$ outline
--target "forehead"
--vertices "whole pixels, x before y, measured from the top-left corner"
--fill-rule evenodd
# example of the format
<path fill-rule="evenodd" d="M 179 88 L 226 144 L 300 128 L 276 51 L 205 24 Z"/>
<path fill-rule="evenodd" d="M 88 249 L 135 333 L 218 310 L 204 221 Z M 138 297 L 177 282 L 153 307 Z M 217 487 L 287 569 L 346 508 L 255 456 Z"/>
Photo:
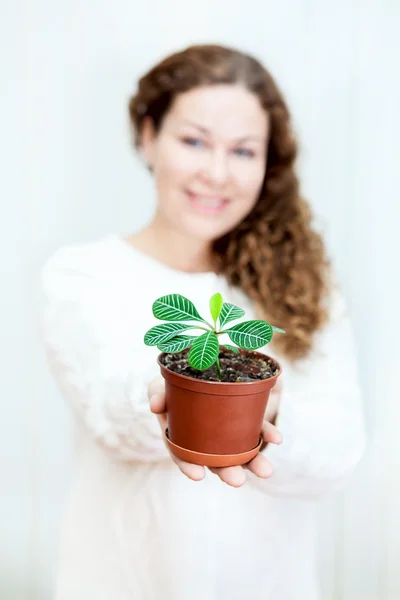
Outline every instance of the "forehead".
<path fill-rule="evenodd" d="M 213 133 L 227 137 L 254 135 L 266 135 L 268 131 L 268 115 L 261 105 L 257 96 L 240 85 L 229 85 L 223 84 L 196 88 L 178 95 L 171 107 L 167 118 L 172 121 L 178 123 L 185 121 L 195 122 Z"/>

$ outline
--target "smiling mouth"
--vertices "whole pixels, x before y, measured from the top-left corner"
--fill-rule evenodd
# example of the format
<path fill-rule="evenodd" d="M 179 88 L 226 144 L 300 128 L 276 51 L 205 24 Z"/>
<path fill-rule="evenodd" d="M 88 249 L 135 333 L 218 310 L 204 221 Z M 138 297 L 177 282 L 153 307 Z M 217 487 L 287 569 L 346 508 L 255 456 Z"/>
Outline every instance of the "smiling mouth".
<path fill-rule="evenodd" d="M 222 211 L 230 201 L 226 198 L 214 195 L 205 195 L 197 194 L 188 190 L 187 192 L 186 192 L 190 202 L 195 208 L 199 209 L 203 212 L 209 212 L 216 213 Z"/>

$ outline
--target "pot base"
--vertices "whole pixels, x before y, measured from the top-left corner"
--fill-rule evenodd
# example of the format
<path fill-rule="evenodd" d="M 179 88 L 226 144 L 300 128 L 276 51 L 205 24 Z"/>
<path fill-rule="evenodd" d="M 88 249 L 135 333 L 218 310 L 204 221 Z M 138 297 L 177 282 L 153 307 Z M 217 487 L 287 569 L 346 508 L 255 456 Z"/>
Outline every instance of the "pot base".
<path fill-rule="evenodd" d="M 259 443 L 255 448 L 243 453 L 229 455 L 225 455 L 201 453 L 186 449 L 175 444 L 168 438 L 168 428 L 165 433 L 165 439 L 169 449 L 177 458 L 193 464 L 210 467 L 226 467 L 246 464 L 257 455 L 262 445 L 263 441 L 262 437 L 259 438 Z"/>

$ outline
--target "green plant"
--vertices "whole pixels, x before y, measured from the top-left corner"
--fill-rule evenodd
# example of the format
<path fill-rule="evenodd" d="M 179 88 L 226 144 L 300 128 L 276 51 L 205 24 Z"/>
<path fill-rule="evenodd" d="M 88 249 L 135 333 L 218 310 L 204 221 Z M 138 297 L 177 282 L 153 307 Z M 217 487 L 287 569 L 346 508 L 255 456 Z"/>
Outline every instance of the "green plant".
<path fill-rule="evenodd" d="M 255 350 L 264 346 L 270 342 L 274 332 L 285 333 L 283 329 L 273 326 L 266 321 L 260 320 L 245 321 L 233 326 L 226 327 L 229 323 L 244 316 L 244 310 L 232 304 L 224 302 L 220 293 L 215 293 L 210 300 L 210 309 L 213 325 L 202 318 L 194 305 L 190 300 L 178 294 L 172 294 L 161 297 L 154 302 L 152 308 L 153 314 L 156 318 L 167 322 L 150 329 L 144 336 L 144 343 L 149 346 L 156 346 L 161 352 L 170 353 L 178 353 L 190 347 L 188 362 L 195 370 L 204 370 L 216 364 L 219 379 L 221 379 L 221 372 L 219 358 L 220 345 L 219 336 L 227 334 L 235 346 L 228 344 L 221 344 L 227 349 L 235 353 L 239 353 L 239 348 L 247 350 Z M 195 336 L 185 335 L 185 332 L 192 329 L 202 330 L 206 333 Z"/>

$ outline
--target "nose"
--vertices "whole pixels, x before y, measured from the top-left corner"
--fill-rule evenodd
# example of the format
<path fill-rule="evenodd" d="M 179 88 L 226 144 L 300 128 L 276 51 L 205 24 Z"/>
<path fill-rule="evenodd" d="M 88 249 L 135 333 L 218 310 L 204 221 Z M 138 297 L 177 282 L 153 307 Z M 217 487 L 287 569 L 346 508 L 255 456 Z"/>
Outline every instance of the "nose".
<path fill-rule="evenodd" d="M 207 164 L 204 169 L 204 174 L 210 184 L 212 184 L 215 186 L 221 186 L 225 184 L 230 177 L 228 160 L 226 154 L 223 150 L 217 150 L 214 152 L 210 153 Z"/>

